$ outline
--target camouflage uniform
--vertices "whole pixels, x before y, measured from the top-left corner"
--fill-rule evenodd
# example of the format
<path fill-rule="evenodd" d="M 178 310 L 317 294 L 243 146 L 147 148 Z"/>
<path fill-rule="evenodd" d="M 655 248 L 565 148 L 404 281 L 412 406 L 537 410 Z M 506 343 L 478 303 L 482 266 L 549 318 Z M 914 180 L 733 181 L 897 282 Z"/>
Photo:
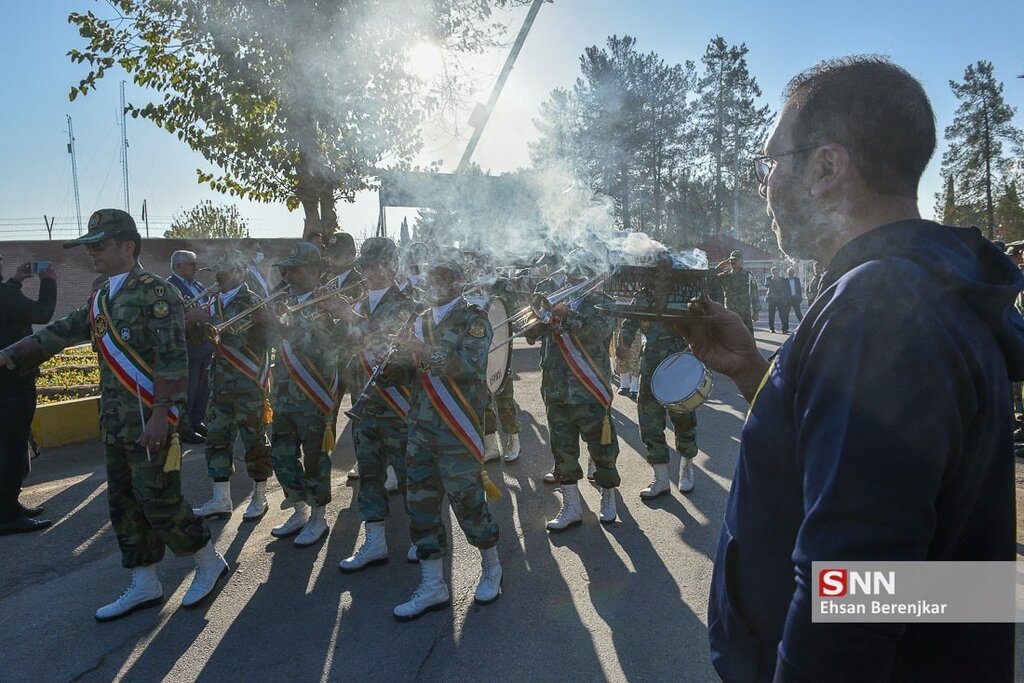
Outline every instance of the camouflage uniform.
<path fill-rule="evenodd" d="M 655 399 L 651 389 L 651 378 L 658 365 L 669 355 L 689 349 L 687 342 L 668 331 L 661 323 L 627 319 L 622 329 L 622 341 L 627 344 L 632 344 L 641 329 L 646 339 L 640 370 L 641 380 L 637 404 L 639 425 L 641 438 L 647 448 L 647 462 L 652 465 L 669 463 L 669 452 L 664 434 L 666 411 L 674 427 L 676 449 L 682 457 L 691 458 L 697 455 L 695 431 L 696 427 L 696 413 L 669 410 Z"/>
<path fill-rule="evenodd" d="M 748 271 L 742 269 L 734 272 L 727 272 L 718 274 L 718 281 L 724 294 L 724 304 L 727 309 L 738 314 L 753 335 L 753 326 L 752 315 L 760 313 L 760 302 L 757 283 L 753 275 Z"/>
<path fill-rule="evenodd" d="M 499 420 L 503 434 L 520 434 L 520 425 L 518 417 L 518 408 L 514 396 L 514 382 L 510 366 L 503 383 L 497 392 L 493 394 L 494 402 L 488 401 L 485 407 L 485 434 L 491 434 L 497 431 Z M 513 287 L 513 283 L 507 278 L 499 278 L 491 288 L 493 296 L 501 300 L 510 316 L 520 309 L 522 305 L 518 294 Z"/>
<path fill-rule="evenodd" d="M 279 344 L 273 370 L 271 400 L 273 411 L 271 457 L 274 471 L 285 492 L 287 500 L 293 503 L 304 502 L 313 507 L 322 507 L 331 501 L 331 461 L 329 452 L 333 444 L 325 448 L 324 437 L 329 428 L 333 434 L 333 417 L 337 402 L 336 372 L 340 361 L 336 341 L 339 332 L 345 333 L 330 317 L 316 314 L 317 306 L 310 306 L 292 316 L 292 324 L 284 330 L 282 344 L 287 340 L 306 368 L 317 373 L 328 387 L 334 386 L 330 409 L 325 412 L 307 395 L 290 373 L 283 359 L 283 351 Z M 291 298 L 288 305 L 298 304 L 298 299 Z"/>
<path fill-rule="evenodd" d="M 408 427 L 405 416 L 399 411 L 409 407 L 398 402 L 399 410 L 383 396 L 386 390 L 396 391 L 407 401 L 412 392 L 407 386 L 388 383 L 390 377 L 386 374 L 367 402 L 360 420 L 352 422 L 353 436 L 360 477 L 357 501 L 360 519 L 365 522 L 383 521 L 389 515 L 389 497 L 385 487 L 387 465 L 393 466 L 397 477 L 399 492 L 404 496 L 406 492 L 406 458 Z M 364 387 L 369 379 L 369 371 L 390 345 L 390 337 L 406 326 L 414 315 L 412 299 L 392 284 L 371 313 L 368 299 L 364 299 L 356 310 L 365 319 L 353 328 L 351 335 L 356 355 L 351 364 L 355 378 L 355 386 Z M 362 353 L 368 354 L 372 359 L 359 359 Z"/>
<path fill-rule="evenodd" d="M 498 538 L 498 526 L 485 496 L 481 463 L 436 411 L 421 381 L 416 381 L 413 386 L 409 424 L 407 459 L 408 490 L 406 504 L 410 520 L 412 538 L 420 560 L 439 559 L 447 553 L 448 542 L 441 514 L 442 497 L 447 494 L 452 511 L 471 544 L 482 549 L 496 546 Z M 442 378 L 461 394 L 468 406 L 468 416 L 478 439 L 488 392 L 486 384 L 486 365 L 492 334 L 485 312 L 460 298 L 442 321 L 433 328 L 433 335 L 425 334 L 430 356 L 419 361 L 435 376 Z M 418 327 L 431 328 L 433 321 L 433 308 L 419 315 Z"/>
<path fill-rule="evenodd" d="M 210 370 L 211 399 L 207 417 L 208 430 L 205 449 L 209 477 L 215 481 L 227 481 L 233 472 L 233 447 L 236 432 L 243 442 L 247 472 L 252 479 L 258 482 L 267 480 L 272 474 L 269 440 L 266 435 L 266 403 L 269 398 L 262 384 L 245 374 L 228 360 L 225 353 L 242 354 L 262 369 L 268 352 L 265 331 L 261 325 L 253 325 L 240 334 L 227 330 L 221 333 Z M 238 291 L 227 306 L 221 306 L 222 295 L 218 295 L 212 305 L 214 323 L 226 320 L 253 306 L 260 298 L 243 283 Z"/>
<path fill-rule="evenodd" d="M 139 399 L 120 383 L 104 356 L 100 353 L 101 435 L 105 450 L 110 518 L 121 550 L 123 567 L 132 568 L 155 564 L 163 558 L 165 545 L 176 555 L 191 555 L 209 543 L 210 533 L 204 520 L 196 516 L 181 495 L 180 469 L 164 472 L 173 427 L 169 427 L 164 446 L 149 453 L 136 443 L 150 414 L 147 408 L 141 416 Z M 187 361 L 182 300 L 176 289 L 161 278 L 143 270 L 137 263 L 108 305 L 113 330 L 153 371 L 154 381 L 173 387 L 169 396 L 162 399 L 158 390 L 157 403 L 173 405 L 183 412 L 186 401 Z M 92 338 L 95 350 L 99 329 L 93 329 L 88 303 L 64 318 L 54 322 L 33 335 L 47 358 L 69 346 Z M 110 283 L 105 283 L 100 289 L 105 297 Z"/>
<path fill-rule="evenodd" d="M 583 438 L 596 467 L 594 481 L 603 488 L 616 488 L 621 482 L 615 465 L 619 449 L 614 426 L 609 416 L 610 407 L 606 409 L 574 374 L 552 336 L 563 329 L 578 341 L 579 347 L 588 357 L 610 399 L 612 394 L 611 383 L 610 343 L 617 321 L 596 308 L 596 304 L 612 302 L 610 298 L 600 292 L 590 294 L 562 323 L 561 329 L 554 329 L 547 325 L 537 325 L 527 337 L 527 342 L 541 337 L 542 396 L 546 407 L 551 445 L 555 462 L 554 474 L 557 484 L 574 484 L 584 476 L 579 461 L 580 452 L 579 439 Z M 602 432 L 607 429 L 610 433 L 610 443 L 602 444 Z"/>

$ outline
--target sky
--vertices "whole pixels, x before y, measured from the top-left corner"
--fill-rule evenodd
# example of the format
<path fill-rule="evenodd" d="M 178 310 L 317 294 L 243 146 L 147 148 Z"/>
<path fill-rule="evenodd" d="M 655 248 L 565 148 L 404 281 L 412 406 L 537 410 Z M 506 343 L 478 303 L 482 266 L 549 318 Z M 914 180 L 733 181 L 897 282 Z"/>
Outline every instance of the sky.
<path fill-rule="evenodd" d="M 948 0 L 942 3 L 869 0 L 813 3 L 778 0 L 774 2 L 693 2 L 689 0 L 556 0 L 542 8 L 472 160 L 496 174 L 529 165 L 528 144 L 538 136 L 532 120 L 551 89 L 571 86 L 579 72 L 579 57 L 587 46 L 604 43 L 609 35 L 632 35 L 642 52 L 655 51 L 668 63 L 698 62 L 709 40 L 720 34 L 731 44 L 746 43 L 748 67 L 765 94 L 762 101 L 778 111 L 783 87 L 792 75 L 822 59 L 854 53 L 885 54 L 919 78 L 933 101 L 941 143 L 923 178 L 919 201 L 923 216 L 931 217 L 940 182 L 939 167 L 946 146 L 940 132 L 952 121 L 957 104 L 948 87 L 949 79 L 961 80 L 966 66 L 980 60 L 992 61 L 1007 102 L 1018 109 L 1016 125 L 1024 124 L 1024 56 L 1024 1 Z M 66 116 L 73 118 L 83 222 L 96 207 L 126 207 L 120 158 L 119 73 L 109 72 L 96 91 L 69 103 L 68 92 L 89 69 L 69 62 L 66 51 L 86 44 L 66 19 L 70 11 L 92 11 L 103 17 L 114 14 L 104 0 L 0 0 L 5 20 L 0 26 L 0 50 L 5 68 L 0 71 L 0 239 L 46 239 L 43 216 L 56 217 L 54 239 L 77 234 Z M 139 221 L 142 200 L 146 201 L 153 236 L 160 234 L 174 216 L 204 200 L 237 205 L 255 237 L 300 235 L 302 212 L 290 212 L 281 204 L 259 204 L 221 195 L 196 182 L 196 168 L 210 169 L 209 163 L 170 134 L 141 119 L 127 119 L 130 210 Z M 442 172 L 455 169 L 471 130 L 465 122 L 472 99 L 459 116 L 436 119 L 424 128 L 424 149 L 417 163 L 440 162 Z M 360 237 L 374 233 L 378 208 L 376 194 L 367 192 L 338 207 L 342 228 Z M 476 58 L 472 64 L 481 102 L 485 100 L 504 60 L 507 47 Z M 128 82 L 125 97 L 139 106 L 157 96 Z M 526 13 L 523 7 L 505 13 L 514 36 Z M 388 226 L 397 226 L 403 212 L 390 212 Z"/>

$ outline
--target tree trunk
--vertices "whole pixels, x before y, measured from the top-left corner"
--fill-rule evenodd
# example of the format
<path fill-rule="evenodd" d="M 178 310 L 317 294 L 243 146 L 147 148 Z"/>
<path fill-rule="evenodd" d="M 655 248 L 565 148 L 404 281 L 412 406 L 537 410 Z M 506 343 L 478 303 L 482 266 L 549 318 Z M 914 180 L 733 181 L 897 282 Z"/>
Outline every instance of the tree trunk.
<path fill-rule="evenodd" d="M 984 149 L 986 204 L 987 234 L 989 240 L 994 240 L 994 210 L 992 194 L 991 151 L 991 135 L 989 119 L 989 110 L 986 102 L 984 116 Z"/>
<path fill-rule="evenodd" d="M 326 243 L 327 239 L 339 229 L 338 219 L 336 211 L 336 199 L 332 188 L 321 188 L 320 203 L 321 231 L 324 237 Z"/>
<path fill-rule="evenodd" d="M 300 175 L 297 187 L 296 194 L 304 210 L 304 222 L 302 235 L 303 239 L 307 239 L 313 233 L 322 231 L 319 209 L 319 193 L 315 179 L 306 175 Z"/>

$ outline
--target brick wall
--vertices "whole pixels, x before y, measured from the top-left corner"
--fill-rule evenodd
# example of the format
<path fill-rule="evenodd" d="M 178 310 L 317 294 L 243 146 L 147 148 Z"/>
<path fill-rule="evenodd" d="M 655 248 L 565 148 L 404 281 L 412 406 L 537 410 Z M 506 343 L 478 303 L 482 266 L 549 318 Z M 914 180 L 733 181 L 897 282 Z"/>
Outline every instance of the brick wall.
<path fill-rule="evenodd" d="M 91 291 L 93 281 L 97 276 L 83 246 L 64 250 L 61 241 L 0 241 L 0 253 L 3 257 L 3 277 L 10 277 L 22 262 L 37 260 L 47 260 L 52 262 L 57 274 L 58 294 L 55 318 L 63 317 L 83 304 Z M 140 260 L 144 268 L 162 277 L 170 276 L 170 257 L 174 251 L 182 249 L 196 252 L 199 267 L 203 267 L 211 264 L 221 250 L 234 244 L 235 240 L 215 239 L 199 239 L 193 240 L 153 238 L 143 240 Z M 298 240 L 290 238 L 259 239 L 266 257 L 264 272 L 273 284 L 277 282 L 277 272 L 269 264 L 286 256 Z M 33 300 L 38 296 L 38 278 L 32 277 L 23 282 L 23 292 Z M 201 272 L 199 278 L 206 286 L 214 282 L 212 272 Z"/>

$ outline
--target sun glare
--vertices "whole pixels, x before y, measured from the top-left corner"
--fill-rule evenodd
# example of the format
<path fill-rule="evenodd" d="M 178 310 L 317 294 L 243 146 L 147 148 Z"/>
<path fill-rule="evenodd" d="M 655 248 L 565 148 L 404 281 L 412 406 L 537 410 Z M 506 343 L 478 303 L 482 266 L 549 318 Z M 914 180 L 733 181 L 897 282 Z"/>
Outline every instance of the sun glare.
<path fill-rule="evenodd" d="M 426 41 L 421 41 L 413 46 L 408 53 L 407 66 L 410 73 L 427 82 L 433 82 L 442 77 L 444 69 L 443 53 L 440 47 L 434 43 Z"/>

